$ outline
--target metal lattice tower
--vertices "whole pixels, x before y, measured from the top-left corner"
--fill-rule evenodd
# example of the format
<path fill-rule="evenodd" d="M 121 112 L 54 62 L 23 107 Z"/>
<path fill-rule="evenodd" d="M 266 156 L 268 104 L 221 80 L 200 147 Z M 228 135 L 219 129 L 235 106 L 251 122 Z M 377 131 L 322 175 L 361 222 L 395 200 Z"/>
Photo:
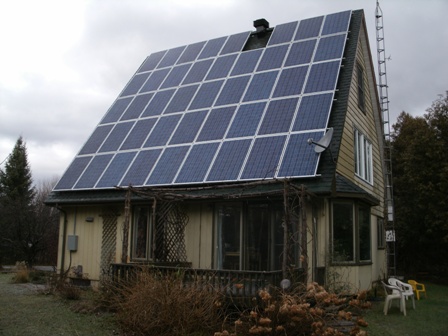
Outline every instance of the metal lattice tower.
<path fill-rule="evenodd" d="M 386 64 L 387 59 L 385 53 L 384 25 L 383 24 L 383 13 L 377 0 L 375 17 L 376 19 L 376 36 L 377 48 L 378 70 L 378 90 L 383 121 L 384 137 L 384 163 L 386 183 L 386 193 L 385 198 L 386 212 L 386 223 L 385 227 L 386 233 L 387 263 L 387 267 L 388 275 L 396 275 L 396 256 L 395 241 L 394 218 L 393 189 L 392 180 L 391 140 L 390 127 L 388 90 Z"/>

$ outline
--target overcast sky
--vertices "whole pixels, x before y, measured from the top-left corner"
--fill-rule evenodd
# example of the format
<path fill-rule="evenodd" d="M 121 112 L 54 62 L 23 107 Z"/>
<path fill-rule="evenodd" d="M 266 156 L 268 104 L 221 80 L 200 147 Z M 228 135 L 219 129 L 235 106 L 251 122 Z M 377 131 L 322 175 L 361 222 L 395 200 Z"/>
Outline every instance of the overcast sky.
<path fill-rule="evenodd" d="M 253 20 L 265 17 L 273 27 L 279 24 L 350 9 L 364 9 L 375 67 L 377 67 L 376 55 L 375 0 L 127 0 L 0 0 L 0 167 L 4 169 L 4 161 L 11 152 L 18 137 L 22 136 L 26 142 L 33 178 L 37 183 L 61 176 L 114 100 L 146 57 L 153 52 L 241 32 L 253 30 Z M 448 0 L 383 0 L 379 2 L 383 12 L 386 55 L 391 57 L 387 64 L 391 125 L 402 110 L 414 115 L 422 115 L 438 96 L 448 90 L 448 43 Z"/>

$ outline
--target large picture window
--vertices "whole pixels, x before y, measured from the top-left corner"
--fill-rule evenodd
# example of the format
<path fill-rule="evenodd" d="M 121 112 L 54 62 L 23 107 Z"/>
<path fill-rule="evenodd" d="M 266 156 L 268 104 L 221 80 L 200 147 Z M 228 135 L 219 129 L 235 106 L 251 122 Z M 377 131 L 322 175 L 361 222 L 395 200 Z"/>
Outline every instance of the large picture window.
<path fill-rule="evenodd" d="M 333 262 L 349 262 L 353 263 L 358 262 L 365 262 L 371 260 L 371 236 L 370 213 L 370 207 L 366 205 L 354 202 L 334 202 L 332 216 L 332 258 Z"/>
<path fill-rule="evenodd" d="M 355 129 L 354 133 L 355 145 L 354 143 L 355 151 L 355 174 L 364 180 L 372 184 L 373 182 L 373 166 L 372 149 L 372 145 L 370 142 L 359 130 Z"/>
<path fill-rule="evenodd" d="M 282 207 L 271 204 L 256 203 L 252 204 L 230 203 L 217 205 L 216 210 L 216 238 L 217 242 L 216 265 L 218 269 L 265 271 L 277 270 L 281 269 L 281 265 L 283 253 L 283 225 L 282 227 L 283 216 Z"/>

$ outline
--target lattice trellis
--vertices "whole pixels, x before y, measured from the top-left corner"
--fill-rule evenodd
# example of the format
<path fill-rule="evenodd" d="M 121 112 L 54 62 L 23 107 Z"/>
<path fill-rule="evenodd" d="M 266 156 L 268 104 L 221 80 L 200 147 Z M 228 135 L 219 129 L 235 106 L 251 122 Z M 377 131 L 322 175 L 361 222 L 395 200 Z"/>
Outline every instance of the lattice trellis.
<path fill-rule="evenodd" d="M 185 211 L 178 202 L 161 202 L 157 204 L 156 217 L 156 223 L 154 251 L 154 255 L 157 261 L 166 262 L 186 262 L 187 260 L 185 241 L 185 227 L 187 224 L 189 219 Z"/>
<path fill-rule="evenodd" d="M 115 261 L 116 248 L 117 232 L 117 214 L 102 214 L 103 222 L 102 234 L 101 253 L 101 259 L 100 263 L 101 271 L 101 277 L 105 276 L 108 272 L 110 267 L 110 263 Z"/>

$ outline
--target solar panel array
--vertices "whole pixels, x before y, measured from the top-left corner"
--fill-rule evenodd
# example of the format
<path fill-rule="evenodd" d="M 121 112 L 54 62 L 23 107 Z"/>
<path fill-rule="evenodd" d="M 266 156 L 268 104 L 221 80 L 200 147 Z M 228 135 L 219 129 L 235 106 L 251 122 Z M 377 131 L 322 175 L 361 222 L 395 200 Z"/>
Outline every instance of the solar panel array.
<path fill-rule="evenodd" d="M 309 138 L 319 139 L 325 132 L 329 117 L 348 31 L 351 10 L 275 26 L 266 48 L 242 51 L 251 32 L 237 34 L 154 53 L 148 56 L 110 108 L 57 184 L 54 190 L 98 189 L 132 185 L 142 186 L 192 184 L 292 177 L 316 176 L 319 156 L 307 142 Z"/>

